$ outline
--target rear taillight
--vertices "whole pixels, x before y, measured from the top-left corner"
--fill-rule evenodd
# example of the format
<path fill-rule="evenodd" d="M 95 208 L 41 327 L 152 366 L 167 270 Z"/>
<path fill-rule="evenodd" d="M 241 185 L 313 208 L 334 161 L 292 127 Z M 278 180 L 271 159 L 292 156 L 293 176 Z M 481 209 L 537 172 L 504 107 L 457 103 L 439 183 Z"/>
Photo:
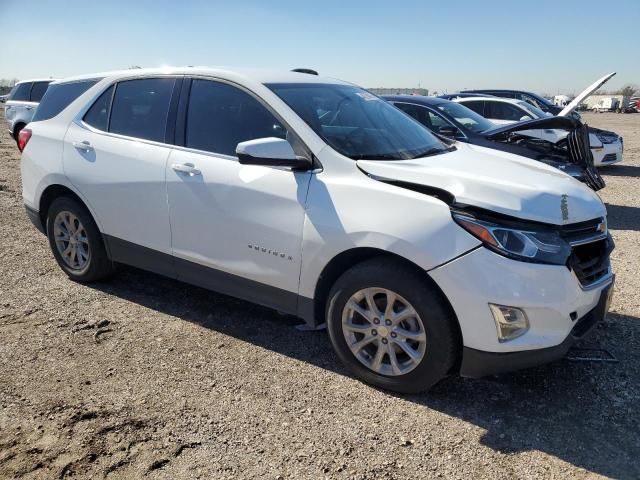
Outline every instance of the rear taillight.
<path fill-rule="evenodd" d="M 18 140 L 18 147 L 21 153 L 23 151 L 30 139 L 32 135 L 32 131 L 31 130 L 27 128 L 23 128 L 19 133 Z"/>

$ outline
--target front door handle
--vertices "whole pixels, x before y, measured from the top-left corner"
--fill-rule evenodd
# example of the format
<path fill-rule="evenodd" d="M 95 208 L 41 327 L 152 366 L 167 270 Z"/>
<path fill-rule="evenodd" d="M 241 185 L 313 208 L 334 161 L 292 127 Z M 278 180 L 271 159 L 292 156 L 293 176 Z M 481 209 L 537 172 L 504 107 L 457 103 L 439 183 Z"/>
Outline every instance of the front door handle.
<path fill-rule="evenodd" d="M 27 110 L 31 110 L 34 108 L 31 106 L 26 106 L 25 109 Z"/>
<path fill-rule="evenodd" d="M 172 169 L 177 172 L 185 173 L 191 176 L 201 175 L 201 171 L 195 168 L 195 165 L 191 163 L 172 163 Z"/>
<path fill-rule="evenodd" d="M 82 141 L 80 142 L 76 141 L 71 144 L 77 149 L 87 151 L 92 151 L 94 150 L 93 146 L 91 146 L 90 142 L 86 141 Z"/>

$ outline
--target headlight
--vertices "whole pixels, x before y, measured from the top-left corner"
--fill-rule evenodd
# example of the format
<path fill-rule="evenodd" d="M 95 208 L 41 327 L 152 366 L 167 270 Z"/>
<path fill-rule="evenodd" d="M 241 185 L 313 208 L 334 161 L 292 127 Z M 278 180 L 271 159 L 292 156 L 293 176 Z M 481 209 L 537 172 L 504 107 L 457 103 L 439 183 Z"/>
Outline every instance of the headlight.
<path fill-rule="evenodd" d="M 571 246 L 556 232 L 552 230 L 521 229 L 510 226 L 503 226 L 491 221 L 480 220 L 464 214 L 452 212 L 455 221 L 463 228 L 483 242 L 485 246 L 502 255 L 519 260 L 550 264 L 565 265 L 571 252 Z"/>

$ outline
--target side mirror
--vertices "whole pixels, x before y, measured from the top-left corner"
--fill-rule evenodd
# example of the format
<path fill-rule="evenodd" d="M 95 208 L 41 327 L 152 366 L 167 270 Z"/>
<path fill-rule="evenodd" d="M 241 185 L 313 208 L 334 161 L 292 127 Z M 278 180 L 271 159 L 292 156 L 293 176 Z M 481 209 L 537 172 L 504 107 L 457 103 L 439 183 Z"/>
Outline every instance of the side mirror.
<path fill-rule="evenodd" d="M 269 137 L 242 142 L 237 145 L 236 152 L 240 164 L 251 165 L 274 166 L 289 167 L 295 169 L 311 169 L 312 163 L 309 159 L 297 156 L 288 141 L 279 138 Z"/>
<path fill-rule="evenodd" d="M 460 131 L 456 127 L 446 125 L 448 126 L 443 126 L 439 127 L 438 132 L 440 134 L 446 137 L 451 137 L 451 138 L 455 137 L 458 133 Z"/>
<path fill-rule="evenodd" d="M 533 119 L 528 115 L 523 115 L 520 119 L 520 121 L 524 121 L 531 120 Z"/>

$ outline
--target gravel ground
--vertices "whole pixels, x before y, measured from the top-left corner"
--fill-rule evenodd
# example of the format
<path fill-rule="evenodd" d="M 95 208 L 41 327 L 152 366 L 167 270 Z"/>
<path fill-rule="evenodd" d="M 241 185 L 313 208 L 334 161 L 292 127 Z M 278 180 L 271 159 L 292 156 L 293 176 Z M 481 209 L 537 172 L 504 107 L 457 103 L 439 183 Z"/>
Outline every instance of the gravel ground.
<path fill-rule="evenodd" d="M 623 134 L 626 146 L 624 164 L 603 169 L 608 186 L 601 193 L 609 208 L 609 223 L 618 247 L 613 254 L 617 283 L 611 314 L 585 345 L 610 351 L 618 363 L 562 361 L 536 369 L 479 380 L 449 378 L 424 395 L 398 396 L 377 390 L 352 379 L 333 355 L 325 332 L 299 332 L 296 320 L 250 304 L 133 269 L 122 269 L 110 282 L 84 286 L 69 281 L 55 264 L 44 237 L 30 225 L 22 207 L 18 151 L 3 131 L 0 152 L 0 478 L 352 478 L 556 478 L 640 478 L 640 321 L 640 194 L 640 115 L 586 114 L 588 123 Z"/>

